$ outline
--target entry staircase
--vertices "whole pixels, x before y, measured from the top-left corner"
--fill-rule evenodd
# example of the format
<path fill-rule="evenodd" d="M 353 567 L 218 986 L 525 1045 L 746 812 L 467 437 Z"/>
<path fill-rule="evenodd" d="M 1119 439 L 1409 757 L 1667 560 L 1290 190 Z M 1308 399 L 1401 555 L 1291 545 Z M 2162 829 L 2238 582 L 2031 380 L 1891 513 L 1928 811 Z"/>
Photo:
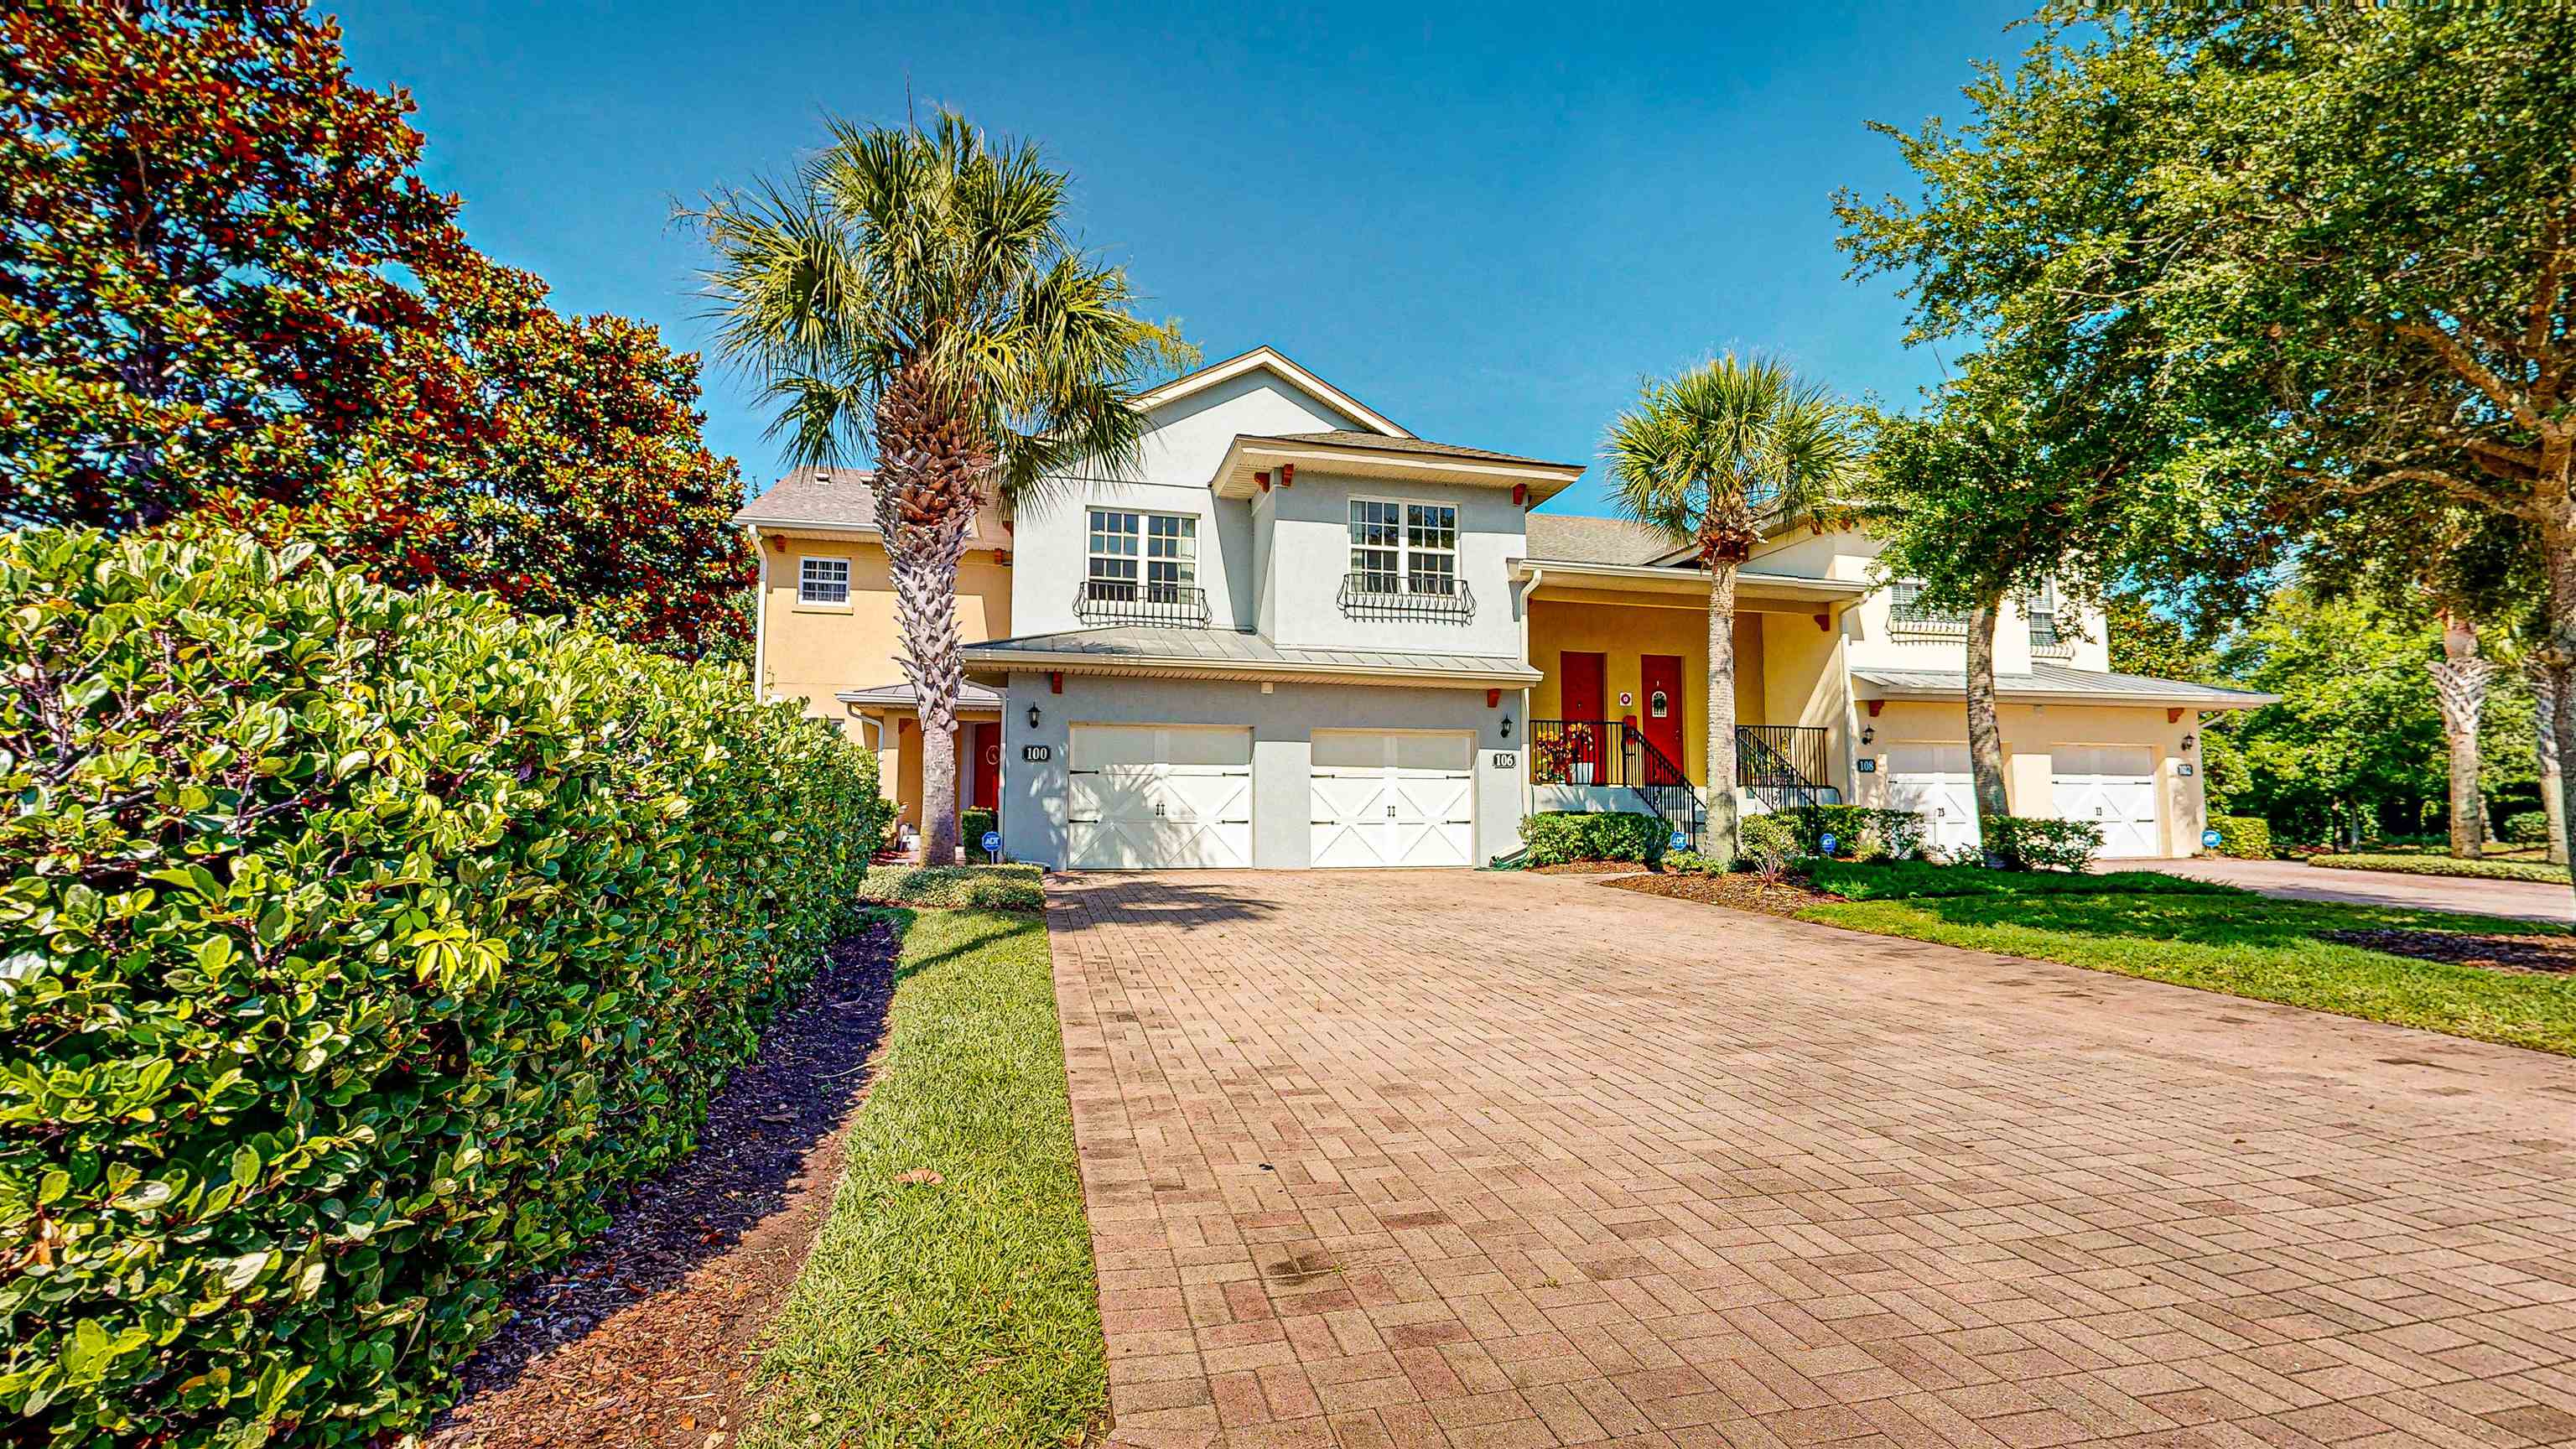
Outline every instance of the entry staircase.
<path fill-rule="evenodd" d="M 1533 784 L 1594 787 L 1623 792 L 1698 847 L 1706 826 L 1705 798 L 1683 764 L 1628 721 L 1533 720 L 1528 731 Z M 1840 802 L 1839 790 L 1823 783 L 1826 730 L 1795 726 L 1737 726 L 1737 786 L 1767 812 Z"/>

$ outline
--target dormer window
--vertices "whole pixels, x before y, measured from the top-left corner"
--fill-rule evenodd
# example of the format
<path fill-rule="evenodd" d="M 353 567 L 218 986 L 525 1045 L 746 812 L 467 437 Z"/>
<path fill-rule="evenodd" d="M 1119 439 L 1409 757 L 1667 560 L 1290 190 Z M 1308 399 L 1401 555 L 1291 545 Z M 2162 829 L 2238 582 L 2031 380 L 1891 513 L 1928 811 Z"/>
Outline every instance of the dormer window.
<path fill-rule="evenodd" d="M 1463 621 L 1473 616 L 1473 597 L 1459 571 L 1457 509 L 1454 505 L 1360 498 L 1348 502 L 1350 566 L 1340 598 L 1345 614 L 1357 618 L 1416 618 Z"/>

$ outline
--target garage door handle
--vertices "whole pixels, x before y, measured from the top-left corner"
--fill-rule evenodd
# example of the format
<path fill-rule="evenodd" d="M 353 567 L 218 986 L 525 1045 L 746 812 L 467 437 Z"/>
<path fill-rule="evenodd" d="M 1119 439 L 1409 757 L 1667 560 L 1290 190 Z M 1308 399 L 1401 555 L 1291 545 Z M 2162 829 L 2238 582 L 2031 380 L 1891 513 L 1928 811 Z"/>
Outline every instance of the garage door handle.
<path fill-rule="evenodd" d="M 1391 804 L 1386 807 L 1386 813 L 1389 818 L 1395 817 L 1397 813 L 1396 807 Z"/>

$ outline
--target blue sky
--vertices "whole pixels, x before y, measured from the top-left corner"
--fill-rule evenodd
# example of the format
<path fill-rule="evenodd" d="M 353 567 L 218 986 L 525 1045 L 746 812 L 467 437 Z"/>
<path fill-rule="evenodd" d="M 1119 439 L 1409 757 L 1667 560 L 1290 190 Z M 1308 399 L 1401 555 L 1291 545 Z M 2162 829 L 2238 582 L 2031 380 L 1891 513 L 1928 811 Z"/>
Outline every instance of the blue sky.
<path fill-rule="evenodd" d="M 1267 341 L 1427 438 L 1585 462 L 1640 380 L 1729 348 L 1771 350 L 1848 393 L 1906 406 L 1940 368 L 1934 355 L 1902 347 L 1902 306 L 1889 285 L 1847 282 L 1828 200 L 1836 186 L 1912 192 L 1892 145 L 1863 124 L 1961 115 L 1969 62 L 2017 50 L 2021 0 L 1638 8 L 1628 13 L 1502 3 L 1443 10 L 1360 4 L 1236 17 L 1206 6 L 941 4 L 763 6 L 374 0 L 341 16 L 360 79 L 413 91 L 432 184 L 464 195 L 468 234 L 487 253 L 545 276 L 560 307 L 653 320 L 677 346 L 701 346 L 697 239 L 669 222 L 673 204 L 789 166 L 823 138 L 822 115 L 900 121 L 907 102 L 951 104 L 988 129 L 1031 136 L 1076 177 L 1074 222 L 1086 243 L 1127 266 L 1155 316 L 1175 317 L 1212 360 Z M 710 358 L 708 440 L 763 488 L 779 470 L 751 392 Z M 1554 507 L 1607 511 L 1592 477 Z"/>

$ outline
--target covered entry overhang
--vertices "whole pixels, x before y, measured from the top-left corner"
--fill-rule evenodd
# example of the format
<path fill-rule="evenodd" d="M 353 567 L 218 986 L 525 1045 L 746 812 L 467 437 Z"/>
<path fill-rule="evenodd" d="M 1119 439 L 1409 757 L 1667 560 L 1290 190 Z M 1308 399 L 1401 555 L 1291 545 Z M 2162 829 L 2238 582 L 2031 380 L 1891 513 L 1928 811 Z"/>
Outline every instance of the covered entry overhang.
<path fill-rule="evenodd" d="M 1711 585 L 1710 574 L 1696 566 L 1607 564 L 1526 558 L 1514 562 L 1514 577 L 1525 585 L 1525 598 L 1537 601 L 1706 609 Z M 1735 575 L 1738 613 L 1802 614 L 1819 618 L 1819 628 L 1830 629 L 1843 610 L 1859 602 L 1873 587 L 1865 582 L 1739 568 Z"/>

